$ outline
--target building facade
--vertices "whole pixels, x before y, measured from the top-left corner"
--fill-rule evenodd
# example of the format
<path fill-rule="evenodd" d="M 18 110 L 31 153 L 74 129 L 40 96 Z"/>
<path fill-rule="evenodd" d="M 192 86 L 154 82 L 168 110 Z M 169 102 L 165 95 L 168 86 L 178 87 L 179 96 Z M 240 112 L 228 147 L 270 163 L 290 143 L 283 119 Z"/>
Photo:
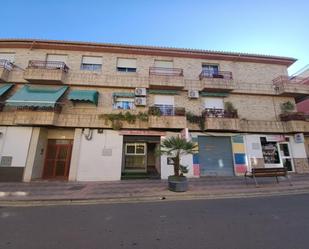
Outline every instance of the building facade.
<path fill-rule="evenodd" d="M 0 124 L 0 181 L 14 180 L 27 181 L 42 179 L 52 179 L 76 181 L 107 181 L 131 178 L 157 178 L 166 179 L 172 172 L 171 161 L 165 156 L 158 156 L 155 152 L 161 141 L 167 137 L 179 135 L 191 139 L 198 144 L 197 154 L 182 157 L 182 164 L 189 167 L 188 177 L 215 176 L 239 176 L 254 167 L 286 167 L 293 173 L 309 173 L 305 135 L 309 134 L 309 122 L 291 109 L 296 100 L 309 95 L 309 85 L 293 81 L 288 77 L 287 68 L 295 62 L 294 58 L 185 49 L 73 42 L 34 40 L 0 40 L 0 91 L 1 101 Z"/>

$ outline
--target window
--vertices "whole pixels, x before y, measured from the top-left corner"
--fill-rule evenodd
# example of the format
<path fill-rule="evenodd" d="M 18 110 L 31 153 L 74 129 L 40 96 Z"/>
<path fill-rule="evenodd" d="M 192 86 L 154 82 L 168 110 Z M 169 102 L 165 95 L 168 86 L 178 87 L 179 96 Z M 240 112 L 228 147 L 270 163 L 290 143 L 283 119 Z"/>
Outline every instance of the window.
<path fill-rule="evenodd" d="M 204 76 L 213 77 L 213 75 L 218 75 L 219 73 L 219 69 L 218 65 L 214 65 L 204 64 L 202 65 L 202 69 Z"/>
<path fill-rule="evenodd" d="M 122 58 L 118 58 L 117 63 L 117 71 L 122 72 L 136 72 L 136 59 Z"/>
<path fill-rule="evenodd" d="M 67 57 L 67 55 L 51 54 L 47 54 L 47 56 L 46 60 L 49 62 L 62 62 L 66 63 Z"/>
<path fill-rule="evenodd" d="M 94 71 L 101 71 L 102 69 L 102 57 L 84 56 L 82 58 L 81 70 Z"/>
<path fill-rule="evenodd" d="M 117 97 L 114 102 L 113 107 L 114 109 L 129 110 L 134 109 L 135 105 L 134 107 L 134 98 L 123 98 Z"/>
<path fill-rule="evenodd" d="M 278 149 L 277 142 L 271 142 L 267 141 L 266 137 L 261 137 L 260 139 L 261 143 L 263 156 L 265 164 L 280 164 L 279 150 Z"/>
<path fill-rule="evenodd" d="M 159 60 L 155 60 L 155 67 L 164 68 L 173 68 L 173 61 Z"/>
<path fill-rule="evenodd" d="M 205 103 L 204 101 L 204 107 L 207 109 L 224 109 L 224 105 L 223 98 L 215 98 L 209 97 L 204 99 Z"/>
<path fill-rule="evenodd" d="M 146 153 L 146 144 L 144 143 L 127 143 L 126 146 L 125 154 L 128 155 L 145 155 Z"/>
<path fill-rule="evenodd" d="M 14 63 L 15 59 L 15 53 L 0 53 L 0 60 L 4 60 L 9 61 L 9 62 Z"/>
<path fill-rule="evenodd" d="M 167 116 L 172 116 L 175 114 L 174 101 L 174 96 L 158 95 L 156 95 L 154 99 L 155 99 L 154 104 L 155 102 L 155 106 L 159 108 L 162 115 Z"/>

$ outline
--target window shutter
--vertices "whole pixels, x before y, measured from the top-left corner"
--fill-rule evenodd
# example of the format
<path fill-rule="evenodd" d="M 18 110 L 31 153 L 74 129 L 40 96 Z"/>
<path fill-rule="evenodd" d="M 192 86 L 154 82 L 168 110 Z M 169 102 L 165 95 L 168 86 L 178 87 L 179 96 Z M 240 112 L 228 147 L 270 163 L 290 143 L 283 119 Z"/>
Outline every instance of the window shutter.
<path fill-rule="evenodd" d="M 168 68 L 173 68 L 173 61 L 156 60 L 155 60 L 155 67 Z"/>
<path fill-rule="evenodd" d="M 154 101 L 156 105 L 170 105 L 174 106 L 174 96 L 159 95 L 155 95 Z"/>
<path fill-rule="evenodd" d="M 102 57 L 87 56 L 83 56 L 82 59 L 82 63 L 85 64 L 89 64 L 102 65 Z"/>
<path fill-rule="evenodd" d="M 120 58 L 118 58 L 117 63 L 117 67 L 128 68 L 136 68 L 136 59 Z"/>
<path fill-rule="evenodd" d="M 13 63 L 15 60 L 15 53 L 0 53 L 0 60 L 5 60 L 9 61 Z"/>
<path fill-rule="evenodd" d="M 224 109 L 224 105 L 223 98 L 213 98 L 209 97 L 211 98 L 205 98 L 205 108 L 209 108 Z"/>
<path fill-rule="evenodd" d="M 66 55 L 50 54 L 48 54 L 47 57 L 47 61 L 53 61 L 62 62 L 66 63 L 67 57 Z"/>

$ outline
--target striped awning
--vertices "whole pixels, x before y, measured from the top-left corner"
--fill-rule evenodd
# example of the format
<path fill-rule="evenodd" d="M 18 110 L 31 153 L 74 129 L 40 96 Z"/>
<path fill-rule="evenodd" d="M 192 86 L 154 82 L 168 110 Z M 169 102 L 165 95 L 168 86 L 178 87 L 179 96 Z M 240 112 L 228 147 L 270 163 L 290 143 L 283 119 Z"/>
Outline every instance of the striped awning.
<path fill-rule="evenodd" d="M 114 92 L 113 95 L 113 97 L 129 97 L 130 98 L 135 97 L 135 93 L 127 92 Z"/>
<path fill-rule="evenodd" d="M 6 105 L 8 106 L 23 107 L 55 107 L 55 106 L 57 102 L 63 94 L 64 94 L 68 87 L 64 86 L 65 87 L 54 87 L 56 88 L 41 86 L 33 86 L 25 85 L 6 101 Z"/>
<path fill-rule="evenodd" d="M 225 97 L 229 96 L 229 93 L 215 92 L 200 92 L 200 96 L 203 97 Z"/>
<path fill-rule="evenodd" d="M 7 92 L 12 88 L 14 84 L 1 84 L 0 87 L 0 96 L 2 96 L 3 95 Z"/>
<path fill-rule="evenodd" d="M 98 98 L 99 94 L 98 91 L 92 90 L 73 90 L 69 92 L 68 99 L 72 101 L 88 102 L 92 103 L 96 105 L 98 104 Z"/>
<path fill-rule="evenodd" d="M 179 91 L 175 90 L 169 90 L 161 89 L 163 90 L 157 89 L 149 89 L 148 92 L 150 94 L 154 94 L 169 95 L 178 95 L 179 93 Z"/>

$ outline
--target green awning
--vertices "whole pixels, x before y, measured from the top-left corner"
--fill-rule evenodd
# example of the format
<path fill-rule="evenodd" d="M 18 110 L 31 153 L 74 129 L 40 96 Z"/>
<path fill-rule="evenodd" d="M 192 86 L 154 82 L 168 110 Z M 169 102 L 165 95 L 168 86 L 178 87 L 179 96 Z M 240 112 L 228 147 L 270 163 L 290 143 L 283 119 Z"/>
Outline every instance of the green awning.
<path fill-rule="evenodd" d="M 98 104 L 98 98 L 99 94 L 98 91 L 92 90 L 73 90 L 69 92 L 68 98 L 69 100 L 74 101 L 88 102 L 92 103 L 96 105 Z"/>
<path fill-rule="evenodd" d="M 14 84 L 1 84 L 0 87 L 0 96 L 4 95 L 6 92 L 12 88 Z"/>
<path fill-rule="evenodd" d="M 123 98 L 128 97 L 130 98 L 131 97 L 135 97 L 135 93 L 127 92 L 115 92 L 114 94 L 113 92 L 113 97 L 125 97 Z"/>
<path fill-rule="evenodd" d="M 169 95 L 178 95 L 179 93 L 179 91 L 175 90 L 169 90 L 161 89 L 163 90 L 155 89 L 149 89 L 148 92 L 150 94 L 154 94 Z"/>
<path fill-rule="evenodd" d="M 59 98 L 64 94 L 68 87 L 64 86 L 65 87 L 58 87 L 56 88 L 40 86 L 40 87 L 36 86 L 32 86 L 26 85 L 24 87 L 19 90 L 10 98 L 6 101 L 6 105 L 10 106 L 21 107 L 55 107 L 55 105 Z"/>
<path fill-rule="evenodd" d="M 229 96 L 229 93 L 225 93 L 213 92 L 200 92 L 200 96 L 203 97 L 225 97 Z"/>

